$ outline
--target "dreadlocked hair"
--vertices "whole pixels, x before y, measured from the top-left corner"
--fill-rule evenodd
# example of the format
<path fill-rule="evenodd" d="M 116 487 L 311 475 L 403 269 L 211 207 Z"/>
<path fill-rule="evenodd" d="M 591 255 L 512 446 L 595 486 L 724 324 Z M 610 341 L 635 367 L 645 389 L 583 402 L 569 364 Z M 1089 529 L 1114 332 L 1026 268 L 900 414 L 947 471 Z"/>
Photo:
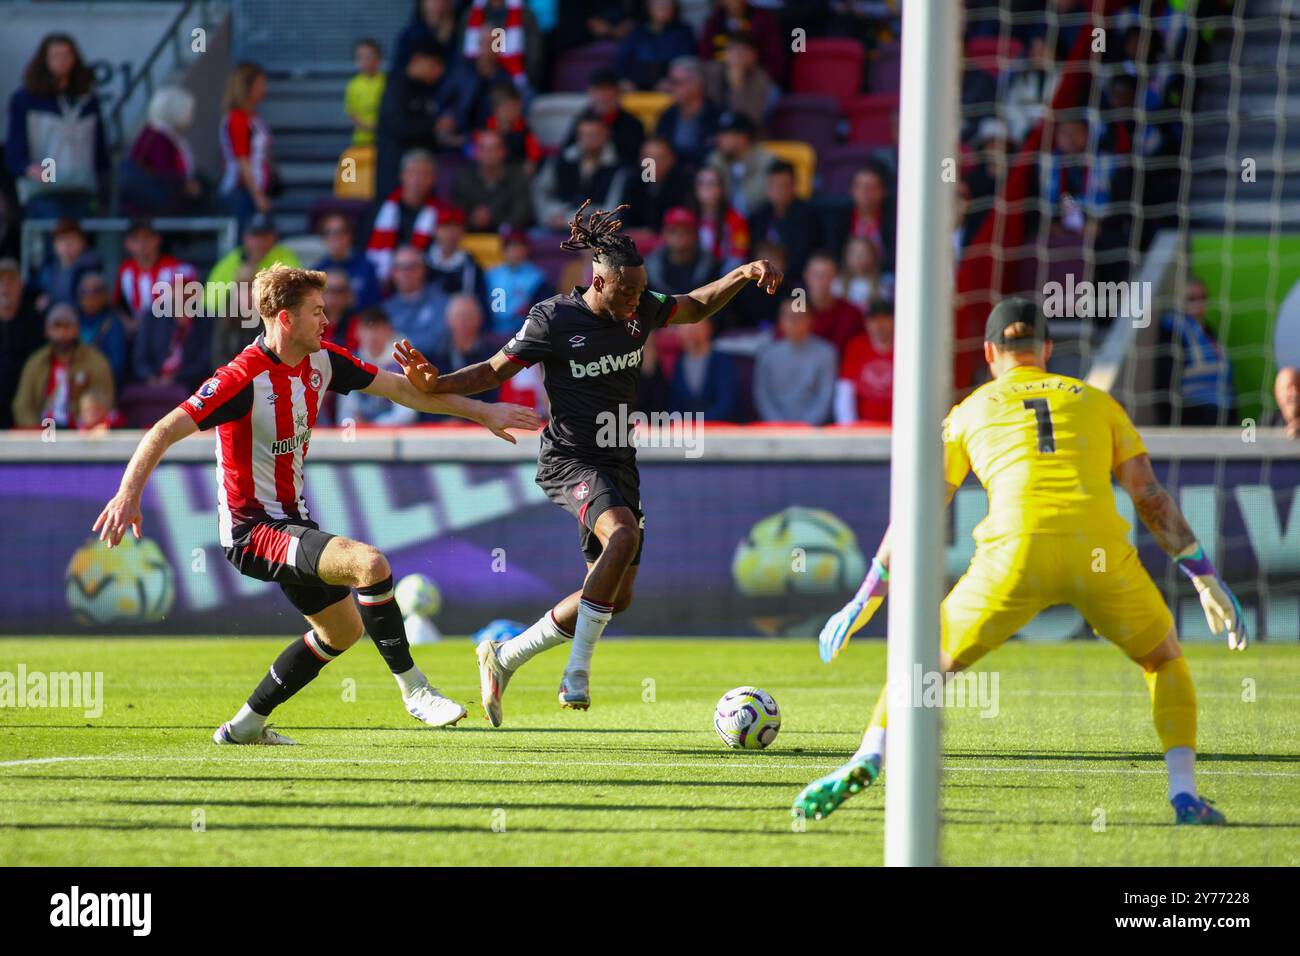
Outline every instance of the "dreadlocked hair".
<path fill-rule="evenodd" d="M 643 265 L 643 260 L 631 238 L 617 233 L 623 221 L 615 217 L 630 206 L 622 204 L 610 211 L 596 210 L 584 218 L 584 212 L 591 203 L 592 199 L 585 199 L 570 222 L 571 236 L 561 243 L 561 248 L 570 251 L 589 249 L 594 250 L 593 261 L 616 267 L 629 267 Z"/>

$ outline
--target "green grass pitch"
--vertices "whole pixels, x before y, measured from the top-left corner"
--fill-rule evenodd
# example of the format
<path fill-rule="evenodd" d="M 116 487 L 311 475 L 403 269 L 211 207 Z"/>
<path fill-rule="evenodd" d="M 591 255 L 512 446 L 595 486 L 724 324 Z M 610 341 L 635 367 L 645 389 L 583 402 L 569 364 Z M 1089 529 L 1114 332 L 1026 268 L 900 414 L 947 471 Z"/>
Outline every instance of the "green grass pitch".
<path fill-rule="evenodd" d="M 860 794 L 827 821 L 792 825 L 788 806 L 804 783 L 836 766 L 854 747 L 884 673 L 881 642 L 856 641 L 831 668 L 821 664 L 812 641 L 606 640 L 596 654 L 591 712 L 560 711 L 554 697 L 565 655 L 552 651 L 519 673 L 506 696 L 506 726 L 494 732 L 480 716 L 472 646 L 463 638 L 416 650 L 417 661 L 444 691 L 469 704 L 471 716 L 454 730 L 429 731 L 404 713 L 394 684 L 373 648 L 359 644 L 273 718 L 303 746 L 295 748 L 216 748 L 209 735 L 240 704 L 285 640 L 6 639 L 0 642 L 0 671 L 103 671 L 105 704 L 97 719 L 71 709 L 0 709 L 0 865 L 543 864 L 878 865 L 882 855 L 883 788 Z M 1300 756 L 1295 729 L 1300 703 L 1300 645 L 1254 646 L 1243 655 L 1199 644 L 1188 651 L 1200 698 L 1200 785 L 1232 823 L 1220 830 L 1173 827 L 1141 673 L 1109 645 L 1081 642 L 1062 645 L 1011 644 L 982 663 L 998 676 L 998 714 L 986 717 L 973 708 L 945 710 L 942 854 L 949 864 L 1148 865 L 1300 864 Z M 724 691 L 749 682 L 770 691 L 782 707 L 783 731 L 766 752 L 728 752 L 710 728 L 713 704 Z"/>

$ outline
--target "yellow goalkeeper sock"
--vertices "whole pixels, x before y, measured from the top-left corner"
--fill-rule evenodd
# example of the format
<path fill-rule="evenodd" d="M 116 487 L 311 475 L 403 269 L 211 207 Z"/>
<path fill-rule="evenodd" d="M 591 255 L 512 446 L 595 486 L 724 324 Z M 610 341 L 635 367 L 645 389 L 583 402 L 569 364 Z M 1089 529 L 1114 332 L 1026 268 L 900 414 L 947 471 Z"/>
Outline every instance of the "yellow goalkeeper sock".
<path fill-rule="evenodd" d="M 1195 748 L 1196 742 L 1197 708 L 1194 684 L 1186 659 L 1180 656 L 1161 665 L 1154 671 L 1144 673 L 1152 703 L 1152 716 L 1156 731 L 1166 752 L 1177 747 Z"/>
<path fill-rule="evenodd" d="M 874 708 L 869 723 L 855 757 L 868 756 L 876 756 L 883 760 L 887 721 L 887 686 L 882 690 Z"/>

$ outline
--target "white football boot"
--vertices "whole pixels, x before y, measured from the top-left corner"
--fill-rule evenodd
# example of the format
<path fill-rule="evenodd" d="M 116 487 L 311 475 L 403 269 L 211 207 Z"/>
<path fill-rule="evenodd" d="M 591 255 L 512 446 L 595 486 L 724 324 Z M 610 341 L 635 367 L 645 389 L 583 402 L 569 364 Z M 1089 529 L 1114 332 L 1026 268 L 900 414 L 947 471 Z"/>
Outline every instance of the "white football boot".
<path fill-rule="evenodd" d="M 250 745 L 291 746 L 298 745 L 296 741 L 274 729 L 272 725 L 265 725 L 258 736 L 254 739 L 243 741 L 236 739 L 232 734 L 227 723 L 222 723 L 213 734 L 213 743 L 220 745 Z"/>
<path fill-rule="evenodd" d="M 441 695 L 435 687 L 425 684 L 403 698 L 407 711 L 414 717 L 429 726 L 434 728 L 453 726 L 468 715 L 466 709 L 457 702 Z"/>
<path fill-rule="evenodd" d="M 485 639 L 480 642 L 476 649 L 480 678 L 481 703 L 488 720 L 494 728 L 502 725 L 503 717 L 502 698 L 513 672 L 500 663 L 498 652 L 499 645 L 496 641 Z"/>

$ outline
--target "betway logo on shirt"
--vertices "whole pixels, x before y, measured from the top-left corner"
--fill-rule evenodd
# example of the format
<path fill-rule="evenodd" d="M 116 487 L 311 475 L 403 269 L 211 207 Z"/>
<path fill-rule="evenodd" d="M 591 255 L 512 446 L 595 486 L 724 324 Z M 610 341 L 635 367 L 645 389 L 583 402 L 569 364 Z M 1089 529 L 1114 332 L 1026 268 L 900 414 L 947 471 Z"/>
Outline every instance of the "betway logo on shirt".
<path fill-rule="evenodd" d="M 580 379 L 586 377 L 594 377 L 629 368 L 636 368 L 641 364 L 642 348 L 619 356 L 602 356 L 600 360 L 586 363 L 579 363 L 570 358 L 570 366 L 571 376 L 575 379 Z"/>

